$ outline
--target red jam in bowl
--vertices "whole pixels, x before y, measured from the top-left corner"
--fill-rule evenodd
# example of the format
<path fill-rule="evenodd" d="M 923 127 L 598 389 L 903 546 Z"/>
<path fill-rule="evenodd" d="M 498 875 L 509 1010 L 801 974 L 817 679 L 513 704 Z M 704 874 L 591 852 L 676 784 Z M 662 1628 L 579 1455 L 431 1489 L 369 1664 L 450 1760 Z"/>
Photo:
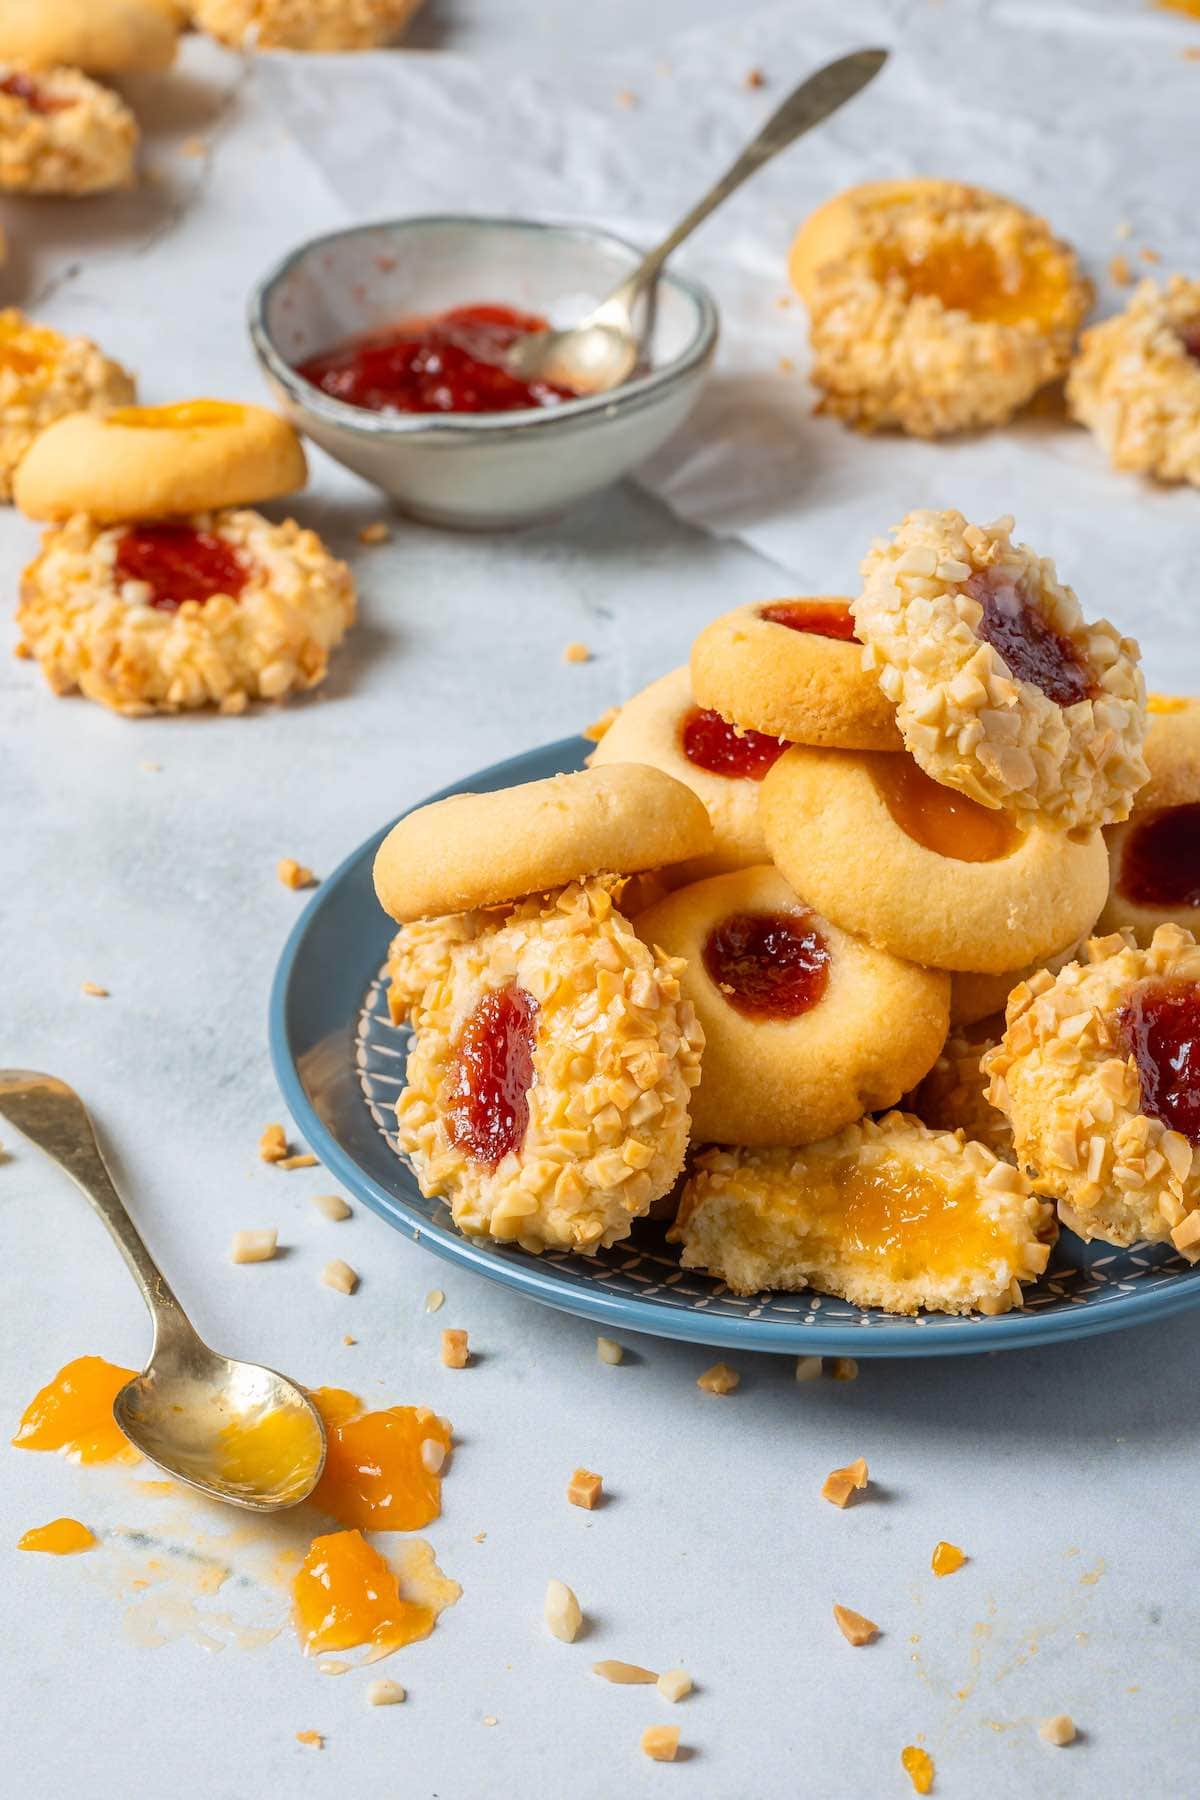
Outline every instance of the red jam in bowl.
<path fill-rule="evenodd" d="M 375 412 L 432 413 L 491 413 L 551 407 L 575 396 L 568 389 L 543 381 L 525 382 L 503 368 L 504 355 L 521 336 L 548 328 L 545 318 L 504 305 L 480 303 L 457 307 L 435 316 L 405 321 L 383 332 L 344 343 L 299 365 L 298 373 L 323 392 L 347 404 Z"/>
<path fill-rule="evenodd" d="M 795 599 L 770 603 L 760 608 L 760 615 L 765 621 L 777 623 L 795 631 L 840 641 L 857 642 L 853 619 L 848 605 L 839 600 Z"/>
<path fill-rule="evenodd" d="M 523 1143 L 530 1116 L 528 1093 L 533 1081 L 533 1055 L 538 1005 L 528 992 L 513 984 L 485 994 L 465 1023 L 456 1046 L 449 1084 L 447 1127 L 451 1141 L 475 1162 L 491 1169 Z"/>
<path fill-rule="evenodd" d="M 691 763 L 711 773 L 731 778 L 747 778 L 760 782 L 788 745 L 780 739 L 751 730 L 740 731 L 712 709 L 693 708 L 684 716 L 680 731 L 680 742 L 684 754 Z"/>
<path fill-rule="evenodd" d="M 709 934 L 703 949 L 704 966 L 711 980 L 720 988 L 731 1006 L 748 1017 L 765 1020 L 789 1020 L 807 1012 L 822 999 L 828 982 L 830 954 L 826 941 L 808 914 L 802 913 L 736 913 L 725 918 Z"/>
<path fill-rule="evenodd" d="M 133 525 L 122 534 L 117 547 L 115 570 L 117 580 L 142 582 L 151 588 L 149 605 L 171 613 L 188 600 L 202 603 L 221 593 L 236 598 L 249 578 L 250 570 L 232 546 L 215 533 L 195 529 L 187 524 L 156 524 Z"/>
<path fill-rule="evenodd" d="M 1117 1019 L 1126 1053 L 1132 1056 L 1139 1076 L 1142 1112 L 1185 1136 L 1193 1145 L 1200 1145 L 1200 985 L 1182 980 L 1164 980 L 1147 983 L 1135 991 Z"/>
<path fill-rule="evenodd" d="M 989 573 L 977 573 L 964 582 L 964 590 L 983 607 L 983 616 L 979 626 L 980 635 L 999 653 L 1016 679 L 1028 681 L 1059 706 L 1065 707 L 1094 696 L 1098 688 L 1073 645 L 1049 624 L 1033 601 L 1011 582 L 999 580 Z"/>

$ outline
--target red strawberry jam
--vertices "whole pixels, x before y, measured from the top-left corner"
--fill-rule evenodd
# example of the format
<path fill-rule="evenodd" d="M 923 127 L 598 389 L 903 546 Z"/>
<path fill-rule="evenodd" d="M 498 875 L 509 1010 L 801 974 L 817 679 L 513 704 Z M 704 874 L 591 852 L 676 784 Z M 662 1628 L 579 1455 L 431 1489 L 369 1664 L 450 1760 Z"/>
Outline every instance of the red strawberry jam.
<path fill-rule="evenodd" d="M 806 1013 L 822 999 L 827 985 L 830 959 L 830 949 L 808 913 L 741 913 L 728 916 L 710 932 L 703 949 L 704 966 L 711 980 L 720 988 L 731 1006 L 750 1018 L 784 1020 Z"/>
<path fill-rule="evenodd" d="M 712 709 L 692 708 L 681 723 L 680 740 L 684 754 L 694 765 L 721 776 L 761 781 L 789 744 L 780 739 L 751 730 L 740 731 Z"/>
<path fill-rule="evenodd" d="M 1200 361 L 1200 320 L 1181 329 L 1178 334 L 1185 350 L 1189 356 Z"/>
<path fill-rule="evenodd" d="M 1122 895 L 1138 904 L 1165 909 L 1200 906 L 1200 803 L 1188 803 L 1158 811 L 1132 825 L 1125 843 L 1117 885 Z"/>
<path fill-rule="evenodd" d="M 150 605 L 171 613 L 188 599 L 202 603 L 221 593 L 236 598 L 249 578 L 250 569 L 233 547 L 219 535 L 183 524 L 141 524 L 126 529 L 118 543 L 114 572 L 119 581 L 139 581 L 151 588 Z"/>
<path fill-rule="evenodd" d="M 848 605 L 839 600 L 795 599 L 770 603 L 760 609 L 760 616 L 770 622 L 774 622 L 796 631 L 842 641 L 857 641 L 853 619 Z"/>
<path fill-rule="evenodd" d="M 553 406 L 574 396 L 568 389 L 543 381 L 525 382 L 504 369 L 504 355 L 521 336 L 548 328 L 546 319 L 502 305 L 478 304 L 458 307 L 433 317 L 411 320 L 369 337 L 344 343 L 300 365 L 298 373 L 322 391 L 350 405 L 377 412 L 434 413 L 491 413 Z"/>
<path fill-rule="evenodd" d="M 1126 1053 L 1133 1056 L 1140 1081 L 1142 1112 L 1187 1137 L 1194 1144 L 1200 1144 L 1200 984 L 1179 980 L 1150 981 L 1137 989 L 1119 1015 L 1118 1022 Z"/>
<path fill-rule="evenodd" d="M 1038 609 L 1013 583 L 984 572 L 973 574 L 964 584 L 965 591 L 982 606 L 983 616 L 978 628 L 980 635 L 999 653 L 1016 679 L 1030 682 L 1055 703 L 1064 707 L 1094 696 L 1097 686 L 1072 643 L 1053 629 Z"/>
<path fill-rule="evenodd" d="M 538 1005 L 526 991 L 514 984 L 485 994 L 467 1020 L 456 1045 L 450 1078 L 447 1128 L 451 1141 L 474 1161 L 493 1169 L 505 1155 L 522 1147 L 529 1120 L 528 1092 L 533 1082 L 533 1053 Z"/>
<path fill-rule="evenodd" d="M 28 75 L 17 71 L 0 81 L 0 92 L 23 102 L 30 111 L 44 115 L 67 109 L 75 103 L 74 98 L 51 95 Z"/>

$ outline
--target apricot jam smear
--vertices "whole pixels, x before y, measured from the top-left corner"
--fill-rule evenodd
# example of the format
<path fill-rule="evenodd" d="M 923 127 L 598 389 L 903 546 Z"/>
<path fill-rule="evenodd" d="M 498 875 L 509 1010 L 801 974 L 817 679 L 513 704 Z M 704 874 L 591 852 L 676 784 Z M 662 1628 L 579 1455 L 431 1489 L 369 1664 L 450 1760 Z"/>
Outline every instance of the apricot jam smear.
<path fill-rule="evenodd" d="M 1189 803 L 1157 811 L 1131 825 L 1122 854 L 1117 884 L 1120 894 L 1138 904 L 1167 909 L 1200 906 L 1200 803 Z"/>
<path fill-rule="evenodd" d="M 810 1011 L 823 997 L 829 979 L 830 949 L 811 915 L 800 913 L 739 913 L 728 916 L 709 932 L 703 951 L 704 968 L 733 1008 L 748 1017 L 765 1020 L 789 1020 Z"/>
<path fill-rule="evenodd" d="M 438 1470 L 453 1441 L 448 1423 L 425 1408 L 401 1405 L 367 1412 L 360 1397 L 341 1389 L 321 1388 L 309 1394 L 326 1427 L 327 1447 L 324 1469 L 310 1502 L 343 1526 L 375 1530 L 410 1531 L 424 1527 L 440 1515 L 441 1480 Z"/>
<path fill-rule="evenodd" d="M 534 1078 L 533 1061 L 538 1005 L 531 995 L 514 983 L 485 993 L 467 1020 L 455 1046 L 445 1110 L 449 1139 L 475 1162 L 493 1169 L 506 1154 L 519 1150 L 524 1140 L 530 1113 L 528 1094 Z"/>
<path fill-rule="evenodd" d="M 96 1546 L 98 1540 L 87 1526 L 72 1518 L 64 1517 L 27 1531 L 18 1539 L 17 1550 L 58 1555 L 69 1555 L 88 1550 Z"/>
<path fill-rule="evenodd" d="M 120 1430 L 111 1414 L 118 1391 L 137 1373 L 94 1356 L 83 1356 L 69 1362 L 36 1395 L 24 1411 L 12 1445 L 28 1450 L 57 1451 L 80 1463 L 137 1462 L 141 1457 Z"/>
<path fill-rule="evenodd" d="M 367 1645 L 382 1655 L 429 1635 L 437 1618 L 433 1608 L 401 1597 L 398 1577 L 381 1554 L 368 1544 L 360 1530 L 352 1529 L 314 1538 L 292 1585 L 296 1629 L 306 1654 L 344 1650 Z"/>
<path fill-rule="evenodd" d="M 694 707 L 685 715 L 680 728 L 680 743 L 684 756 L 694 765 L 721 776 L 761 781 L 788 746 L 783 740 L 752 730 L 739 730 L 714 710 Z"/>
<path fill-rule="evenodd" d="M 894 821 L 911 839 L 940 856 L 963 862 L 989 862 L 1010 855 L 1021 842 L 1021 832 L 1006 813 L 986 808 L 963 794 L 934 781 L 907 755 L 899 753 L 875 756 L 871 766 L 872 778 Z"/>
<path fill-rule="evenodd" d="M 803 598 L 770 603 L 760 608 L 760 617 L 795 631 L 841 641 L 857 641 L 853 618 L 847 603 L 834 599 Z"/>
<path fill-rule="evenodd" d="M 1170 979 L 1144 983 L 1136 989 L 1118 1015 L 1118 1028 L 1126 1054 L 1132 1056 L 1139 1076 L 1141 1112 L 1180 1133 L 1195 1145 L 1200 1145 L 1200 984 Z"/>
<path fill-rule="evenodd" d="M 978 628 L 980 635 L 999 653 L 1016 679 L 1030 682 L 1056 704 L 1065 707 L 1094 696 L 1098 687 L 1073 645 L 1047 622 L 1033 598 L 1022 592 L 1019 586 L 990 572 L 976 572 L 963 585 L 964 591 L 982 607 L 983 615 Z"/>

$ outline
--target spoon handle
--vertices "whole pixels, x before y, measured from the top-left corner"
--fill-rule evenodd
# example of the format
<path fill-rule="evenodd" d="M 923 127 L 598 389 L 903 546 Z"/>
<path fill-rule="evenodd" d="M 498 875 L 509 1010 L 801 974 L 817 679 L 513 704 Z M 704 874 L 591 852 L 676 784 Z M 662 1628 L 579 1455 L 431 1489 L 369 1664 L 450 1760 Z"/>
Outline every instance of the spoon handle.
<path fill-rule="evenodd" d="M 154 1320 L 156 1348 L 166 1335 L 195 1335 L 180 1303 L 144 1243 L 115 1188 L 99 1148 L 90 1118 L 80 1098 L 68 1085 L 55 1077 L 30 1071 L 0 1070 L 0 1113 L 74 1180 L 105 1224 L 141 1290 Z"/>

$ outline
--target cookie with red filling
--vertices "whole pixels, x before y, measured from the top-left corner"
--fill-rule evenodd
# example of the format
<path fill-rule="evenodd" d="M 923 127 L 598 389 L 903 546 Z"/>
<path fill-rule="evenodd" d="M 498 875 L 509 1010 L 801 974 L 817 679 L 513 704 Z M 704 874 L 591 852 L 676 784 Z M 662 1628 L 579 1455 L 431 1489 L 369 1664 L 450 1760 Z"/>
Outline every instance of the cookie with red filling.
<path fill-rule="evenodd" d="M 1200 700 L 1156 695 L 1150 697 L 1145 755 L 1151 778 L 1138 794 L 1129 819 L 1106 830 L 1112 883 L 1099 928 L 1105 932 L 1131 927 L 1144 939 L 1163 923 L 1174 922 L 1196 932 L 1200 925 Z"/>

